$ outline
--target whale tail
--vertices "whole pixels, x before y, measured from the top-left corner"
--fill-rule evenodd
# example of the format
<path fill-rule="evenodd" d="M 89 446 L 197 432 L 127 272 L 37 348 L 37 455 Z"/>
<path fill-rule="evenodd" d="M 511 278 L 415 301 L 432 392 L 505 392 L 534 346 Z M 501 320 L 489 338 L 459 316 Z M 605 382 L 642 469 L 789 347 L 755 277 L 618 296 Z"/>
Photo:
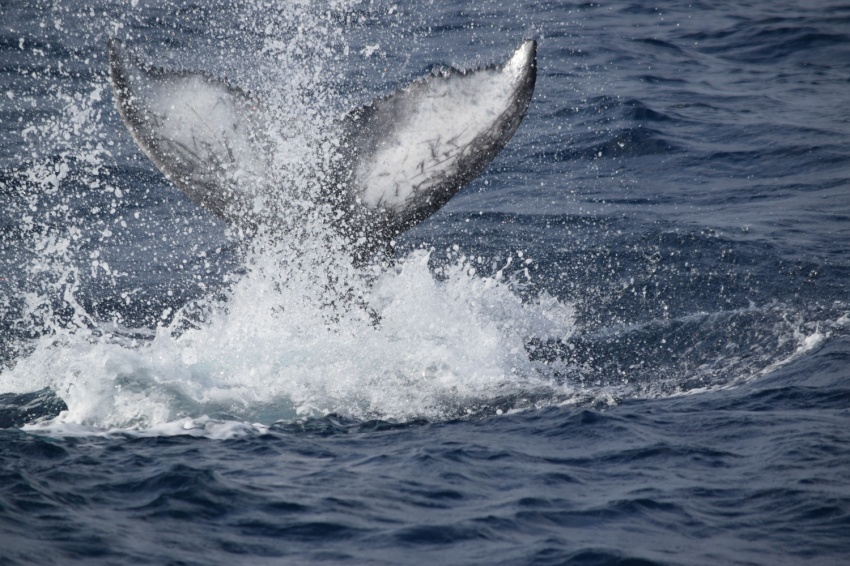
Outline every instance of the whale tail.
<path fill-rule="evenodd" d="M 472 70 L 445 69 L 434 72 L 389 95 L 350 112 L 339 123 L 343 150 L 341 170 L 331 177 L 336 180 L 324 189 L 328 201 L 344 213 L 340 215 L 340 231 L 352 241 L 372 250 L 429 217 L 482 171 L 506 145 L 526 114 L 536 81 L 536 41 L 528 40 L 503 64 Z M 165 70 L 144 65 L 128 54 L 118 40 L 109 41 L 110 75 L 118 111 L 134 140 L 165 176 L 205 209 L 239 226 L 251 227 L 258 223 L 256 202 L 270 186 L 270 153 L 273 149 L 262 133 L 269 119 L 263 103 L 224 80 L 201 73 Z"/>

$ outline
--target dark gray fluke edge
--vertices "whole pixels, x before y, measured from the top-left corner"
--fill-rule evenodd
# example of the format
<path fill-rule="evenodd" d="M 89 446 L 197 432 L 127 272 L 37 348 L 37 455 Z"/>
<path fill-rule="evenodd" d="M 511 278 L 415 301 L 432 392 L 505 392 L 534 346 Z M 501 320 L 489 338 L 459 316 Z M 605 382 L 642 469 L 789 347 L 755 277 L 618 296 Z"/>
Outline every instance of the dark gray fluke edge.
<path fill-rule="evenodd" d="M 341 166 L 327 174 L 331 180 L 323 190 L 322 198 L 340 212 L 337 229 L 353 243 L 358 256 L 365 256 L 430 216 L 473 179 L 495 158 L 516 131 L 530 104 L 536 80 L 536 41 L 526 40 L 506 63 L 473 70 L 448 69 L 429 75 L 345 115 L 335 133 L 341 141 Z M 144 65 L 126 53 L 120 41 L 109 41 L 110 73 L 118 111 L 134 140 L 166 177 L 204 208 L 240 227 L 251 228 L 259 221 L 254 203 L 273 184 L 268 181 L 270 143 L 261 134 L 269 123 L 262 103 L 226 81 L 201 73 L 170 71 Z M 417 128 L 435 121 L 457 131 L 438 132 L 424 140 Z M 425 156 L 414 154 L 424 143 L 431 151 Z"/>
<path fill-rule="evenodd" d="M 64 401 L 48 388 L 34 392 L 19 394 L 12 393 L 0 394 L 0 429 L 20 427 L 27 424 L 55 417 L 68 408 Z"/>

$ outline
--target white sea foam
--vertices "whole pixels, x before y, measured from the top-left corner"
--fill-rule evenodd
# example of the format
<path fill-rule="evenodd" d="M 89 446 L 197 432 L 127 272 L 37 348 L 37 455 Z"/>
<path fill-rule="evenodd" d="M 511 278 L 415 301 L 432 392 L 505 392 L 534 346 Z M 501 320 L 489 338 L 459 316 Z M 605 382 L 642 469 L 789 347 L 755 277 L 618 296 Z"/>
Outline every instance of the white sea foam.
<path fill-rule="evenodd" d="M 567 338 L 573 330 L 572 308 L 544 295 L 532 302 L 521 301 L 505 276 L 479 277 L 470 261 L 459 259 L 438 277 L 428 268 L 428 251 L 415 251 L 367 284 L 361 274 L 351 271 L 350 288 L 357 299 L 327 304 L 327 289 L 311 269 L 321 270 L 327 263 L 292 266 L 275 264 L 276 275 L 270 275 L 271 263 L 282 259 L 266 250 L 250 259 L 248 273 L 236 283 L 226 301 L 212 307 L 208 321 L 183 331 L 176 329 L 185 320 L 179 315 L 169 327 L 159 327 L 152 340 L 135 344 L 80 329 L 42 337 L 31 354 L 2 376 L 5 390 L 24 391 L 51 386 L 70 407 L 58 420 L 102 429 L 159 426 L 182 419 L 213 415 L 234 420 L 271 422 L 336 412 L 354 417 L 398 420 L 447 418 L 492 398 L 521 394 L 551 385 L 546 364 L 531 361 L 525 347 L 526 338 Z"/>

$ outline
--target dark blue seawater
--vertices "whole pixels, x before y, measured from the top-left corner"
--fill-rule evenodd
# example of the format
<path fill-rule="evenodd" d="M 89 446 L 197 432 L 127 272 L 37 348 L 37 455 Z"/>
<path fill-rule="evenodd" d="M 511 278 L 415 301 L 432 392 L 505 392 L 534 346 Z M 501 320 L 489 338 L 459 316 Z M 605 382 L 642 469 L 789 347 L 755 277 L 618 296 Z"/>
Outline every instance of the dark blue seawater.
<path fill-rule="evenodd" d="M 802 564 L 850 564 L 850 23 L 850 2 L 438 2 L 419 6 L 382 3 L 0 1 L 0 427 L 0 564 Z M 335 272 L 363 297 L 342 305 L 326 300 L 328 262 L 306 256 L 302 263 L 252 243 L 197 207 L 168 182 L 135 146 L 114 109 L 107 74 L 106 41 L 118 36 L 150 64 L 210 72 L 273 98 L 309 121 L 323 111 L 342 111 L 407 83 L 437 64 L 471 67 L 502 61 L 527 37 L 538 38 L 538 83 L 527 117 L 497 161 L 441 211 L 397 241 L 394 264 L 369 273 Z"/>

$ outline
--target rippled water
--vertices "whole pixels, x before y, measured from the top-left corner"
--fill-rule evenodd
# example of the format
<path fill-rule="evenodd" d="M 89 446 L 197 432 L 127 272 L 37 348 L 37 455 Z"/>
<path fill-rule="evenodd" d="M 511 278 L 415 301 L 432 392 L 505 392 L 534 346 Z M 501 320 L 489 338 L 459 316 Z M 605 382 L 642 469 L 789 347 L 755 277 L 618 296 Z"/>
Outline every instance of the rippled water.
<path fill-rule="evenodd" d="M 848 275 L 850 135 L 850 4 L 830 2 L 611 4 L 448 2 L 418 7 L 380 2 L 277 3 L 0 3 L 0 395 L 0 563 L 425 563 L 841 563 L 849 551 L 850 508 Z M 280 190 L 281 214 L 293 225 L 312 226 L 287 196 L 312 187 L 313 145 L 336 115 L 422 75 L 434 64 L 474 67 L 504 60 L 526 36 L 539 39 L 537 89 L 526 120 L 497 160 L 444 209 L 397 241 L 392 263 L 362 268 L 320 238 L 246 237 L 205 213 L 175 189 L 135 147 L 113 107 L 106 66 L 106 40 L 118 36 L 150 64 L 207 71 L 263 96 L 276 110 L 286 142 L 278 153 L 293 177 Z"/>

